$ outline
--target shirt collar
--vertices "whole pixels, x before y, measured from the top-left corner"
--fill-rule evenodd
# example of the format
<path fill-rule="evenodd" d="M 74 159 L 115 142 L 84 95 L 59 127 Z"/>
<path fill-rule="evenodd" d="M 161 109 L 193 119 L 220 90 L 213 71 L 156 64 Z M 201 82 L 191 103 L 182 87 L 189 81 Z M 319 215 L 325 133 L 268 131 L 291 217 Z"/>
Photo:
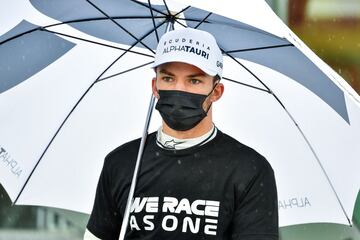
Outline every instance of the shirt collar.
<path fill-rule="evenodd" d="M 163 129 L 164 128 L 160 127 L 157 132 L 157 144 L 162 148 L 172 150 L 180 150 L 192 147 L 198 145 L 200 146 L 210 141 L 216 136 L 217 132 L 217 128 L 213 125 L 210 131 L 199 137 L 193 138 L 183 139 L 179 139 L 171 136 L 167 134 L 162 131 Z"/>

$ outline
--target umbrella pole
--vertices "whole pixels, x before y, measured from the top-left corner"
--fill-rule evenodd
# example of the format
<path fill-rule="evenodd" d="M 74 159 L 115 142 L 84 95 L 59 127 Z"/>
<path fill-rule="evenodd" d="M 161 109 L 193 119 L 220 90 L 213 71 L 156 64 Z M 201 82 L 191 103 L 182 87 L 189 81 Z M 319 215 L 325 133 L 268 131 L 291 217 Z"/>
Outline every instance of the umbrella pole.
<path fill-rule="evenodd" d="M 136 163 L 130 188 L 128 197 L 125 210 L 124 215 L 122 222 L 119 240 L 124 240 L 126 231 L 128 226 L 131 207 L 132 201 L 134 194 L 139 170 L 142 156 L 144 150 L 145 144 L 147 138 L 149 125 L 154 107 L 155 99 L 154 95 L 152 93 L 151 97 L 147 115 L 144 129 L 143 134 L 141 140 Z"/>
<path fill-rule="evenodd" d="M 124 214 L 121 227 L 119 238 L 119 240 L 124 240 L 129 221 L 131 206 L 134 195 L 139 170 L 142 156 L 148 134 L 148 130 L 155 102 L 155 97 L 152 93 L 151 97 L 147 115 L 145 123 L 145 125 L 143 133 L 141 140 L 136 163 L 130 188 L 128 197 Z M 166 32 L 168 32 L 174 29 L 174 23 L 172 19 L 167 24 Z"/>

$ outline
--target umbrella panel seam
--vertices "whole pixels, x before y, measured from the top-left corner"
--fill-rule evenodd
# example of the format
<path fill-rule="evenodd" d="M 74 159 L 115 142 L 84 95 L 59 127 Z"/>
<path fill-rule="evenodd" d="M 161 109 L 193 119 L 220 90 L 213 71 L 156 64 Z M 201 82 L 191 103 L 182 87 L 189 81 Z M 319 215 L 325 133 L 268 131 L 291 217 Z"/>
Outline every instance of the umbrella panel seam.
<path fill-rule="evenodd" d="M 136 54 L 148 57 L 153 57 L 155 56 L 144 53 L 139 52 L 115 46 L 94 41 L 83 38 L 81 38 L 74 36 L 59 32 L 46 29 L 39 29 L 40 31 L 44 31 L 60 35 L 71 38 L 79 40 L 103 46 L 110 48 L 126 51 Z"/>
<path fill-rule="evenodd" d="M 152 9 L 150 0 L 148 0 L 149 5 L 150 7 L 149 9 L 151 14 L 153 26 L 155 30 L 155 33 L 156 37 L 158 43 L 159 41 L 159 36 L 156 28 L 154 27 L 156 26 L 155 23 L 153 11 L 153 9 Z"/>
<path fill-rule="evenodd" d="M 116 25 L 126 32 L 127 33 L 137 41 L 138 44 L 138 42 L 140 43 L 154 54 L 154 52 L 148 45 L 144 43 L 135 36 L 132 34 L 124 27 L 116 21 L 114 19 L 101 9 L 89 0 L 86 0 L 89 4 L 93 6 L 93 7 L 104 15 Z"/>
<path fill-rule="evenodd" d="M 135 0 L 131 0 L 131 1 L 144 7 L 149 8 L 151 7 L 155 12 L 162 14 L 165 16 L 166 16 L 168 15 L 164 13 L 154 8 L 153 9 L 151 6 L 147 6 L 147 5 L 141 2 Z"/>
<path fill-rule="evenodd" d="M 97 83 L 111 78 L 121 75 L 140 68 L 148 65 L 153 63 L 155 61 L 150 61 L 152 62 L 148 62 L 135 67 L 131 68 L 115 74 L 102 78 L 98 79 L 97 82 Z"/>
<path fill-rule="evenodd" d="M 276 48 L 287 47 L 294 47 L 294 45 L 292 44 L 285 44 L 281 45 L 275 45 L 263 47 L 252 48 L 240 49 L 236 50 L 232 50 L 224 52 L 226 54 L 242 52 L 248 51 L 252 51 L 268 49 Z"/>
<path fill-rule="evenodd" d="M 35 170 L 40 163 L 50 146 L 55 139 L 58 134 L 67 121 L 68 119 L 77 107 L 87 94 L 97 82 L 105 72 L 109 69 L 120 59 L 140 41 L 145 38 L 152 33 L 155 29 L 153 29 L 153 30 L 144 35 L 144 36 L 135 43 L 128 48 L 128 50 L 123 53 L 110 64 L 96 79 L 88 88 L 76 103 L 65 118 L 63 122 L 60 125 L 46 147 L 32 170 L 29 175 L 21 189 L 14 202 L 15 205 L 24 190 Z M 167 21 L 163 22 L 157 26 L 157 28 L 161 27 Z"/>

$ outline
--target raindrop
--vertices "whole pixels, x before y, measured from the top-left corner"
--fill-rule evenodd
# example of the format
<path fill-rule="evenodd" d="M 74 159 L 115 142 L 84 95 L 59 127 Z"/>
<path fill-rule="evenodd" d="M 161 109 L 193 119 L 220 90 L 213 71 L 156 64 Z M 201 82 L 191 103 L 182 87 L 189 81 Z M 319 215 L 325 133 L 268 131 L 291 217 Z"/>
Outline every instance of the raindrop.
<path fill-rule="evenodd" d="M 178 159 L 177 162 L 180 166 L 181 164 L 182 163 L 180 159 Z"/>
<path fill-rule="evenodd" d="M 244 191 L 246 187 L 244 183 L 240 183 L 237 189 L 239 190 L 237 191 Z"/>
<path fill-rule="evenodd" d="M 157 151 L 156 150 L 155 154 L 157 157 L 161 154 Z"/>

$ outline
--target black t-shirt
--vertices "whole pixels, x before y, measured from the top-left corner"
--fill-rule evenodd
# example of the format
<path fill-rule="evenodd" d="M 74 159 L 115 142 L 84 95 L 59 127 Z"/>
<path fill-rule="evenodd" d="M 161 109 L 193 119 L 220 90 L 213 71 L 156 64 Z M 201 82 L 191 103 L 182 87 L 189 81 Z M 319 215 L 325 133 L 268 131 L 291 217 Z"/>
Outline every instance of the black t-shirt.
<path fill-rule="evenodd" d="M 152 133 L 148 137 L 144 152 L 134 197 L 126 239 L 208 239 L 250 239 L 255 240 L 278 239 L 278 211 L 276 186 L 273 171 L 266 159 L 252 149 L 240 143 L 219 130 L 216 137 L 204 145 L 181 150 L 166 150 L 159 147 L 156 143 L 156 134 Z M 123 215 L 125 208 L 140 142 L 139 138 L 121 146 L 110 153 L 106 158 L 98 184 L 94 206 L 87 227 L 89 231 L 99 238 L 106 240 L 111 239 L 118 239 Z"/>

